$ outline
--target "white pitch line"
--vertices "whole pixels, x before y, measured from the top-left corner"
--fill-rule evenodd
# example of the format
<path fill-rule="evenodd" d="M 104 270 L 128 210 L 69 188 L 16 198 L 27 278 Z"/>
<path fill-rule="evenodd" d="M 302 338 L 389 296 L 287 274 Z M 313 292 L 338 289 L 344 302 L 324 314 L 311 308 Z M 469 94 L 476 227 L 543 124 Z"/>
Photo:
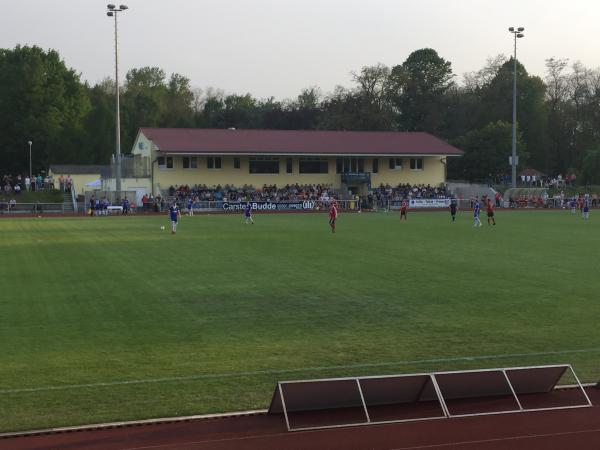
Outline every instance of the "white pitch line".
<path fill-rule="evenodd" d="M 0 394 L 9 394 L 64 390 L 125 385 L 155 383 L 192 381 L 206 379 L 266 375 L 280 375 L 292 373 L 327 371 L 331 370 L 371 368 L 436 363 L 483 360 L 494 359 L 504 359 L 541 356 L 545 356 L 600 352 L 600 348 L 588 348 L 584 349 L 527 353 L 521 353 L 490 355 L 483 355 L 443 358 L 412 360 L 389 362 L 342 365 L 309 367 L 285 369 L 276 369 L 202 374 L 186 376 L 128 380 L 79 384 L 60 385 L 26 388 L 0 389 Z"/>

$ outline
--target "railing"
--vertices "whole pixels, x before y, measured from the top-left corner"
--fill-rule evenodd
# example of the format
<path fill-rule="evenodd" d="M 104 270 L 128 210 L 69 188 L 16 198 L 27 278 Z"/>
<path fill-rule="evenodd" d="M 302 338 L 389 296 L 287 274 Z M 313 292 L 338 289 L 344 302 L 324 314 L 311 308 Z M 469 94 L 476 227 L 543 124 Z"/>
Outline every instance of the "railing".
<path fill-rule="evenodd" d="M 73 210 L 76 214 L 78 211 L 78 207 L 76 191 L 74 183 L 72 183 L 71 186 L 71 197 L 73 206 Z"/>
<path fill-rule="evenodd" d="M 20 203 L 12 204 L 5 202 L 0 202 L 0 214 L 25 214 L 29 213 L 31 214 L 54 213 L 64 213 L 64 203 Z"/>

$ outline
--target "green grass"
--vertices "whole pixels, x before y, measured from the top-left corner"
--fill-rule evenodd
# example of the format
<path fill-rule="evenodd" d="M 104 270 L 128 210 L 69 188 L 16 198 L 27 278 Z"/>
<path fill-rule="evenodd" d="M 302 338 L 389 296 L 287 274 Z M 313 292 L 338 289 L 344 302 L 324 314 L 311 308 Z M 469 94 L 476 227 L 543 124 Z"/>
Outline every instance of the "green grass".
<path fill-rule="evenodd" d="M 60 190 L 52 189 L 51 190 L 37 191 L 21 191 L 18 195 L 11 191 L 11 194 L 6 194 L 2 189 L 0 192 L 0 202 L 7 202 L 12 199 L 15 199 L 19 203 L 34 203 L 38 202 L 43 203 L 62 203 L 64 199 L 63 194 Z"/>
<path fill-rule="evenodd" d="M 450 223 L 448 213 L 410 213 L 407 223 L 399 223 L 397 214 L 340 215 L 337 234 L 329 233 L 326 215 L 257 215 L 255 225 L 243 225 L 241 215 L 183 217 L 176 237 L 159 228 L 168 224 L 165 217 L 139 217 L 0 220 L 0 431 L 190 414 L 267 408 L 276 380 L 550 363 L 571 363 L 584 381 L 596 381 L 600 375 L 599 293 L 598 250 L 600 246 L 600 221 L 594 212 L 588 223 L 563 211 L 498 212 L 498 226 L 472 229 L 468 212 L 461 212 L 457 223 Z"/>

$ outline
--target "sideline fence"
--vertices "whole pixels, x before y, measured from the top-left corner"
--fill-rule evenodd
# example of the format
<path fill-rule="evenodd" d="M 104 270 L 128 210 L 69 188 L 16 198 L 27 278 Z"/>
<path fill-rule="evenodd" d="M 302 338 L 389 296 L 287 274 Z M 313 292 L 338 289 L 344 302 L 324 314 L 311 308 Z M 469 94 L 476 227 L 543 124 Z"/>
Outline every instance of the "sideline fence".
<path fill-rule="evenodd" d="M 65 213 L 65 208 L 63 203 L 19 203 L 11 204 L 7 202 L 0 202 L 0 214 L 24 214 L 61 213 Z"/>

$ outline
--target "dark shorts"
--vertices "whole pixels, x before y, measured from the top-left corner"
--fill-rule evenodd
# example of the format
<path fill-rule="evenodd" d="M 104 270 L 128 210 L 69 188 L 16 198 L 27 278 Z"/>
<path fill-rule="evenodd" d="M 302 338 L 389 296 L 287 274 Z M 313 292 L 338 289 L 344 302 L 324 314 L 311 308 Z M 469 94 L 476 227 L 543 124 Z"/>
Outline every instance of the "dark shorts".
<path fill-rule="evenodd" d="M 334 223 L 335 225 L 336 219 L 337 218 L 334 218 L 330 217 L 329 222 L 329 223 L 333 225 Z"/>
<path fill-rule="evenodd" d="M 491 212 L 487 212 L 487 216 L 491 218 L 494 217 L 494 213 L 493 211 Z"/>
<path fill-rule="evenodd" d="M 406 212 L 408 211 L 405 210 L 401 210 L 400 215 L 402 216 L 406 216 Z"/>

